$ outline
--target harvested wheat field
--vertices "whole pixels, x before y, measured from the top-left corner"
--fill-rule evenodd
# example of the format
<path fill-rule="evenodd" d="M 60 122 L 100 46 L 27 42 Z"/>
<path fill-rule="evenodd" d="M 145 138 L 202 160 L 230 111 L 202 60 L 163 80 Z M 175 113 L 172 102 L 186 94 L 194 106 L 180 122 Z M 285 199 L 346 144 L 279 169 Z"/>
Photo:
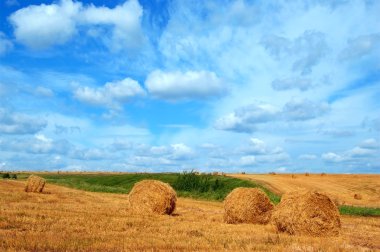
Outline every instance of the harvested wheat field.
<path fill-rule="evenodd" d="M 274 192 L 281 195 L 284 193 L 289 192 L 296 191 L 301 189 L 314 190 L 325 193 L 332 199 L 340 205 L 347 205 L 371 207 L 380 207 L 380 175 L 361 175 L 357 174 L 353 175 L 331 174 L 309 174 L 309 176 L 305 176 L 305 174 L 278 174 L 274 175 L 266 174 L 233 174 L 228 175 L 242 179 L 253 180 L 261 183 Z"/>
<path fill-rule="evenodd" d="M 127 195 L 119 194 L 91 193 L 48 184 L 45 186 L 44 193 L 38 194 L 24 193 L 24 182 L 0 180 L 0 251 L 156 251 L 160 250 L 179 251 L 199 250 L 197 251 L 243 250 L 270 251 L 371 251 L 380 250 L 380 218 L 341 216 L 342 227 L 339 236 L 318 238 L 305 236 L 291 236 L 287 234 L 277 233 L 273 225 L 237 224 L 224 224 L 223 219 L 223 204 L 219 202 L 210 202 L 179 198 L 174 212 L 171 216 L 167 215 L 142 215 L 131 212 L 127 207 Z"/>

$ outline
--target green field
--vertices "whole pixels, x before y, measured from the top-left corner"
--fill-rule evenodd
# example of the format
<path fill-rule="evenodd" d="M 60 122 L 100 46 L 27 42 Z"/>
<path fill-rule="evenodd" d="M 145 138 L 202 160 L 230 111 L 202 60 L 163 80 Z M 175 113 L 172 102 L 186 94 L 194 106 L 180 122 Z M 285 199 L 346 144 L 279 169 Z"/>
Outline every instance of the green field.
<path fill-rule="evenodd" d="M 198 175 L 194 173 L 150 173 L 128 174 L 51 174 L 38 174 L 46 179 L 48 183 L 56 184 L 87 191 L 95 192 L 118 193 L 128 193 L 136 182 L 146 179 L 153 179 L 162 181 L 170 184 L 176 191 L 178 196 L 199 199 L 221 201 L 235 188 L 240 187 L 246 187 L 259 188 L 265 192 L 274 204 L 279 204 L 281 197 L 275 194 L 261 184 L 246 180 L 217 175 L 212 175 L 208 174 Z M 376 208 L 349 206 L 344 205 L 339 207 L 340 213 L 346 215 L 373 216 L 380 216 L 380 208 Z M 23 179 L 27 178 L 29 174 L 18 174 L 18 179 Z"/>

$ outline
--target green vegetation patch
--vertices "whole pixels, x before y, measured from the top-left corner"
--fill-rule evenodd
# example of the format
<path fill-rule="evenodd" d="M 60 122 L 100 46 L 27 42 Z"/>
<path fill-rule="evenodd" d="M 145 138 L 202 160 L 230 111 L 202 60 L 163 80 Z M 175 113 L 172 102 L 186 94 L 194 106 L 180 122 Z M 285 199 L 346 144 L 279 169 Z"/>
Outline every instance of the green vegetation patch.
<path fill-rule="evenodd" d="M 339 206 L 339 210 L 341 214 L 346 215 L 366 216 L 380 216 L 380 208 L 361 207 L 353 206 L 341 205 L 343 206 Z"/>
<path fill-rule="evenodd" d="M 260 188 L 268 195 L 272 202 L 278 203 L 281 198 L 260 184 L 245 180 L 229 177 L 206 174 L 197 174 L 193 172 L 184 173 L 168 173 L 114 174 L 110 175 L 106 174 L 40 174 L 48 181 L 46 182 L 67 186 L 73 188 L 95 192 L 122 193 L 128 193 L 136 182 L 146 179 L 153 179 L 162 181 L 170 184 L 176 191 L 179 197 L 188 197 L 197 199 L 201 199 L 221 201 L 235 188 L 240 187 L 245 187 Z"/>

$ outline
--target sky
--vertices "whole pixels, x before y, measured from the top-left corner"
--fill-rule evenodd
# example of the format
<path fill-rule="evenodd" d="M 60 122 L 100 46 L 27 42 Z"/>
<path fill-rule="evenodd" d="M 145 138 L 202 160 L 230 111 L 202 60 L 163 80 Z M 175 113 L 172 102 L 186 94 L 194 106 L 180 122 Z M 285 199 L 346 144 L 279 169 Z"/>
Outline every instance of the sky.
<path fill-rule="evenodd" d="M 372 0 L 246 0 L 209 0 L 201 1 L 179 0 L 81 0 L 38 1 L 0 0 L 0 170 L 175 172 L 185 170 L 256 173 L 279 172 L 380 173 L 380 1 Z"/>

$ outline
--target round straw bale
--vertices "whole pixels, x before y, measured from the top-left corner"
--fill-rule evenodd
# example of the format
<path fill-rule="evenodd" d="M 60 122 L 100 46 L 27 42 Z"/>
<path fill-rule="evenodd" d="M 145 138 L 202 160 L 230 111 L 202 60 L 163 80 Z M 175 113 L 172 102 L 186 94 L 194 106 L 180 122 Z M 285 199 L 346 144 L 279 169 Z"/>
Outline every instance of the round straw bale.
<path fill-rule="evenodd" d="M 269 222 L 273 206 L 266 194 L 260 190 L 255 188 L 236 188 L 228 195 L 224 201 L 224 221 L 231 224 L 238 223 L 246 223 L 261 224 L 265 224 Z"/>
<path fill-rule="evenodd" d="M 308 191 L 296 191 L 283 195 L 280 204 L 277 205 L 272 215 L 272 220 L 278 231 L 288 233 L 292 235 L 328 236 L 333 235 L 338 235 L 341 225 L 339 212 L 337 207 L 329 197 L 321 193 Z"/>
<path fill-rule="evenodd" d="M 174 211 L 176 204 L 176 199 L 177 201 L 176 193 L 172 187 L 168 184 L 160 181 L 154 180 L 142 180 L 134 185 L 129 195 L 129 200 L 130 206 L 135 212 L 142 213 L 147 213 L 166 214 L 170 215 Z"/>
<path fill-rule="evenodd" d="M 45 179 L 35 175 L 30 175 L 28 179 L 25 188 L 25 192 L 36 192 L 41 193 L 43 190 L 46 182 Z"/>

